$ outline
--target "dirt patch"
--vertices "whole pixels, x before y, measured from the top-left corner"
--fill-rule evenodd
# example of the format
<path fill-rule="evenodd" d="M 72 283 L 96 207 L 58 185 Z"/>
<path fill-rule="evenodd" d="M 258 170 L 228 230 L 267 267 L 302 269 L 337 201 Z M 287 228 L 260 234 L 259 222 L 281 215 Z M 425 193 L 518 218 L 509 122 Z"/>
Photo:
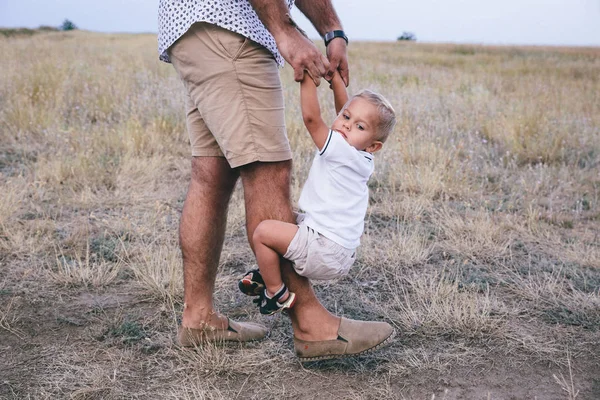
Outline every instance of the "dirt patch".
<path fill-rule="evenodd" d="M 91 398 L 163 398 L 167 395 L 182 396 L 212 393 L 218 398 L 275 398 L 284 395 L 290 398 L 363 398 L 508 399 L 566 399 L 568 395 L 554 376 L 571 384 L 567 366 L 548 361 L 531 362 L 532 354 L 507 354 L 497 342 L 476 348 L 441 338 L 425 343 L 422 338 L 399 335 L 398 340 L 388 348 L 368 357 L 299 364 L 292 353 L 289 323 L 285 318 L 269 319 L 272 329 L 270 340 L 255 345 L 213 349 L 194 351 L 178 349 L 173 343 L 174 327 L 172 317 L 163 304 L 142 299 L 133 284 L 123 284 L 106 290 L 89 290 L 47 287 L 28 297 L 12 297 L 19 319 L 12 327 L 17 334 L 0 329 L 2 352 L 0 395 L 4 398 L 53 398 L 60 397 Z M 578 391 L 580 399 L 594 399 L 600 394 L 598 347 L 595 343 L 588 352 L 575 355 L 571 358 L 573 386 Z M 279 376 L 284 369 L 287 379 L 265 385 L 263 378 Z M 249 352 L 260 358 L 266 366 L 254 369 Z M 249 367 L 232 367 L 236 360 Z M 207 383 L 200 386 L 194 379 Z M 158 389 L 157 382 L 167 385 Z"/>

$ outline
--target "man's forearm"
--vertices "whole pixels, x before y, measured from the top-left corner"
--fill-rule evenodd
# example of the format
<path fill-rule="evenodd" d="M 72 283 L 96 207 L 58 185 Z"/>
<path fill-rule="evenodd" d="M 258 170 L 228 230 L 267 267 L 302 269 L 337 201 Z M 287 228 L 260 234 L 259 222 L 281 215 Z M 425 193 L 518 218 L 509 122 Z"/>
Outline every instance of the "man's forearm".
<path fill-rule="evenodd" d="M 273 36 L 277 42 L 291 29 L 295 29 L 295 24 L 290 17 L 289 10 L 284 0 L 248 0 L 265 26 Z"/>
<path fill-rule="evenodd" d="M 322 37 L 328 32 L 335 30 L 341 30 L 342 26 L 340 21 L 330 0 L 296 0 L 295 3 L 298 8 L 311 22 Z"/>

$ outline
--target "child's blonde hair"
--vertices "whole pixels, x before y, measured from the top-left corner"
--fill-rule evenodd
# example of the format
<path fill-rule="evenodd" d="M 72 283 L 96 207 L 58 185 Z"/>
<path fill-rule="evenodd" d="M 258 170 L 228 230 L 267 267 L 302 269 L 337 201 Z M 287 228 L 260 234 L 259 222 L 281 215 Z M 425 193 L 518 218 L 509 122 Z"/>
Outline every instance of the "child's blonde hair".
<path fill-rule="evenodd" d="M 361 97 L 377 107 L 379 118 L 378 124 L 376 129 L 377 133 L 376 139 L 384 143 L 395 127 L 396 121 L 395 111 L 388 100 L 380 94 L 367 89 L 363 89 L 351 97 Z"/>

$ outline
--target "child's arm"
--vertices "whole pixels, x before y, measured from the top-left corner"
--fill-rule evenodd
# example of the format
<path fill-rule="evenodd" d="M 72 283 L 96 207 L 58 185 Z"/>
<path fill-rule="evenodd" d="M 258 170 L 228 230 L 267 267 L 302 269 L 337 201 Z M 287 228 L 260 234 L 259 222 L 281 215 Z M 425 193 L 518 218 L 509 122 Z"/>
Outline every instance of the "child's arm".
<path fill-rule="evenodd" d="M 318 149 L 321 150 L 325 144 L 329 132 L 329 128 L 322 119 L 317 93 L 317 88 L 313 80 L 307 72 L 304 73 L 304 78 L 301 83 L 301 105 L 303 120 L 305 125 Z"/>
<path fill-rule="evenodd" d="M 331 81 L 331 87 L 333 91 L 334 95 L 334 100 L 335 104 L 336 114 L 339 114 L 341 110 L 348 100 L 348 95 L 346 87 L 343 81 L 339 72 L 335 70 L 333 77 Z"/>

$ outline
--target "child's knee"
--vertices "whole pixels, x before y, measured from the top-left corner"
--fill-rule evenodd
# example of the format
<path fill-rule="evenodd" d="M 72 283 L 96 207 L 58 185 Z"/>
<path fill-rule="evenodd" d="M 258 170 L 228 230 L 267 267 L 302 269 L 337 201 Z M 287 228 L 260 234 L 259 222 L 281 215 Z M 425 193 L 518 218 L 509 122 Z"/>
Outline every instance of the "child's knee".
<path fill-rule="evenodd" d="M 264 243 L 265 240 L 269 230 L 269 220 L 264 220 L 258 224 L 253 233 L 252 240 L 254 244 L 257 244 Z"/>

